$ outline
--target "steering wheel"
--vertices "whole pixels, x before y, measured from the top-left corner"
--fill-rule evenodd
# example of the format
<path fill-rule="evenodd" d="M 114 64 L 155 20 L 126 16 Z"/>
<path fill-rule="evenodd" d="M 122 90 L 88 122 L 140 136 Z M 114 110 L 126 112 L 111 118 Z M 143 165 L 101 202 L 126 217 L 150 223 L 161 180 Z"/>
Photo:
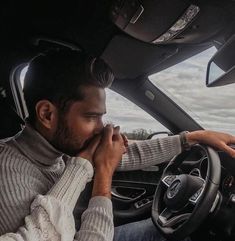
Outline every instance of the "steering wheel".
<path fill-rule="evenodd" d="M 176 172 L 180 167 L 188 152 L 183 152 L 170 161 L 164 171 L 154 196 L 152 208 L 152 218 L 153 222 L 159 231 L 169 240 L 182 240 L 187 237 L 193 232 L 194 232 L 213 209 L 218 200 L 218 187 L 219 189 L 221 170 L 220 159 L 216 151 L 210 147 L 201 145 L 197 145 L 193 148 L 204 152 L 207 159 L 207 164 L 206 177 L 204 178 L 188 174 L 183 174 L 177 175 Z"/>

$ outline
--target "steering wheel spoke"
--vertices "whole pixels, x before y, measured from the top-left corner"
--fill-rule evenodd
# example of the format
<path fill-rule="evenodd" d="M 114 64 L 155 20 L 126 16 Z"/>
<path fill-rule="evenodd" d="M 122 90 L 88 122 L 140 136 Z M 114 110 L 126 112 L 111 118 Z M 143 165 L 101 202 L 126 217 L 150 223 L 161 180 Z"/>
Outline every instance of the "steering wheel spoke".
<path fill-rule="evenodd" d="M 191 213 L 174 213 L 168 209 L 166 207 L 159 216 L 158 223 L 164 228 L 172 228 L 176 225 L 181 223 L 185 221 L 189 218 Z"/>

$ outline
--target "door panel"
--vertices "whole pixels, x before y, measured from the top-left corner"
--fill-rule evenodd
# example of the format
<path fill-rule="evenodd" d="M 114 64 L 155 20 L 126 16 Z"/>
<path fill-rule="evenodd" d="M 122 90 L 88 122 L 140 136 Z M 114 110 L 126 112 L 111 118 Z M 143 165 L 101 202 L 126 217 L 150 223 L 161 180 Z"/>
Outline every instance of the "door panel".
<path fill-rule="evenodd" d="M 121 186 L 123 190 L 124 189 L 126 188 L 128 192 L 129 190 L 130 195 L 136 196 L 135 195 L 137 189 L 137 193 L 140 190 L 144 190 L 143 194 L 142 195 L 138 195 L 137 198 L 133 198 L 128 200 L 114 196 L 112 196 L 113 207 L 114 211 L 114 218 L 115 226 L 135 221 L 145 218 L 149 217 L 151 209 L 153 196 L 157 185 L 153 184 L 149 184 L 132 182 L 120 182 L 122 181 L 116 182 L 114 180 L 113 185 L 114 187 Z"/>
<path fill-rule="evenodd" d="M 164 168 L 167 164 L 161 164 L 157 166 L 150 167 L 144 170 L 123 172 L 117 172 L 114 174 L 112 186 L 113 193 L 112 198 L 114 213 L 114 220 L 115 226 L 144 219 L 150 217 L 151 213 L 151 209 L 153 197 Z"/>

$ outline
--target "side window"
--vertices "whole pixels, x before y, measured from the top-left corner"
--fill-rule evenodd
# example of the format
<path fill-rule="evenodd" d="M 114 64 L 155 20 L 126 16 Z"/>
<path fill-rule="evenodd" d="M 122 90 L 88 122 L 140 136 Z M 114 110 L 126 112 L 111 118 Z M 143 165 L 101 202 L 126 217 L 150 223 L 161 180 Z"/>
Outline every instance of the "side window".
<path fill-rule="evenodd" d="M 105 124 L 107 123 L 111 123 L 115 125 L 119 125 L 121 127 L 121 131 L 125 133 L 129 139 L 136 140 L 146 139 L 150 134 L 157 132 L 170 132 L 166 128 L 150 115 L 142 109 L 124 97 L 117 93 L 107 88 L 106 93 L 106 103 L 107 113 L 103 119 Z"/>

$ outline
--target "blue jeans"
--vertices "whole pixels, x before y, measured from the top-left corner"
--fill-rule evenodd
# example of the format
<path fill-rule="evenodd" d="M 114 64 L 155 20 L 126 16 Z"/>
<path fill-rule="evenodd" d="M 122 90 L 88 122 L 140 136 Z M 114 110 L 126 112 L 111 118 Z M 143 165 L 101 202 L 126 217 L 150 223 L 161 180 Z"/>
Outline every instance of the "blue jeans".
<path fill-rule="evenodd" d="M 151 219 L 148 219 L 144 220 L 119 226 L 115 228 L 114 233 L 114 241 L 166 241 L 166 239 L 158 232 Z"/>
<path fill-rule="evenodd" d="M 114 241 L 166 241 L 166 239 L 161 235 L 153 224 L 151 219 L 147 219 L 145 220 L 144 220 L 119 226 L 115 228 L 114 233 Z M 183 240 L 186 241 L 190 241 L 190 237 Z"/>

